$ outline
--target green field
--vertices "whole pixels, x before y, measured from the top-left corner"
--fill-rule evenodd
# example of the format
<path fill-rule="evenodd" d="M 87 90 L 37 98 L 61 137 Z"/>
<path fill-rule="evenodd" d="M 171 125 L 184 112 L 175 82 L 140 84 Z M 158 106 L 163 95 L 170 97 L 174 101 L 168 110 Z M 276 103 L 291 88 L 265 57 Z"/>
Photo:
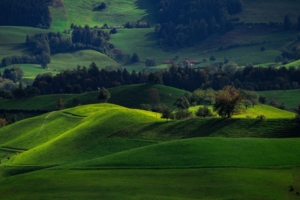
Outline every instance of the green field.
<path fill-rule="evenodd" d="M 242 138 L 245 130 L 254 130 L 246 123 L 252 123 L 253 128 L 266 135 L 260 137 L 275 137 L 267 129 L 274 128 L 280 131 L 280 127 L 287 129 L 288 121 L 276 119 L 262 121 L 254 119 L 195 119 L 167 122 L 156 117 L 155 113 L 145 111 L 130 109 L 111 104 L 93 104 L 59 111 L 24 120 L 0 129 L 0 154 L 1 158 L 0 173 L 0 196 L 6 199 L 61 199 L 160 199 L 282 199 L 296 199 L 297 195 L 288 191 L 291 184 L 297 189 L 300 185 L 299 157 L 300 138 L 279 139 L 271 138 L 253 138 L 249 135 Z M 195 136 L 205 130 L 212 133 L 210 137 L 202 135 Z M 147 130 L 147 126 L 156 129 L 157 133 L 156 138 L 152 137 L 154 132 Z M 223 135 L 228 137 L 213 136 L 213 129 Z M 228 135 L 240 131 L 238 139 Z M 187 134 L 194 127 L 194 135 Z M 173 131 L 166 135 L 166 130 Z M 10 155 L 10 160 L 5 159 Z"/>
<path fill-rule="evenodd" d="M 300 103 L 300 90 L 298 89 L 296 90 L 284 90 L 286 91 L 281 90 L 263 91 L 257 92 L 261 95 L 265 95 L 268 99 L 269 101 L 271 100 L 275 100 L 278 105 L 281 105 L 282 103 L 288 108 L 297 108 Z"/>
<path fill-rule="evenodd" d="M 10 200 L 21 199 L 106 199 L 135 200 L 139 199 L 178 200 L 206 199 L 247 200 L 251 199 L 268 200 L 290 200 L 299 199 L 295 192 L 300 192 L 300 140 L 299 129 L 294 122 L 295 113 L 282 110 L 266 105 L 256 105 L 229 119 L 219 117 L 209 118 L 192 118 L 181 120 L 162 120 L 160 114 L 149 111 L 139 110 L 140 104 L 149 104 L 147 91 L 152 88 L 158 89 L 160 96 L 160 102 L 175 110 L 174 101 L 186 91 L 161 85 L 147 84 L 138 84 L 111 88 L 109 103 L 99 103 L 97 91 L 66 95 L 67 94 L 41 95 L 29 98 L 6 100 L 0 99 L 0 109 L 15 110 L 8 115 L 17 114 L 19 120 L 19 110 L 42 110 L 48 113 L 42 114 L 30 113 L 23 119 L 0 129 L 0 199 Z M 190 48 L 162 50 L 158 45 L 154 34 L 155 18 L 153 1 L 145 0 L 109 0 L 104 11 L 93 11 L 101 2 L 94 0 L 62 0 L 64 7 L 50 7 L 54 24 L 49 30 L 25 27 L 16 27 L 4 26 L 0 27 L 0 60 L 6 56 L 30 54 L 24 44 L 26 36 L 44 32 L 69 30 L 71 23 L 78 25 L 101 26 L 105 23 L 109 25 L 119 25 L 138 20 L 150 22 L 152 28 L 138 29 L 119 29 L 117 34 L 112 35 L 111 43 L 129 55 L 137 52 L 141 62 L 122 66 L 107 56 L 93 50 L 85 50 L 52 55 L 48 69 L 42 69 L 36 64 L 20 64 L 21 68 L 25 71 L 24 79 L 29 85 L 37 74 L 50 72 L 54 75 L 65 69 L 74 69 L 78 65 L 88 67 L 94 61 L 99 68 L 112 67 L 120 67 L 137 71 L 145 70 L 145 61 L 147 57 L 155 57 L 158 65 L 146 70 L 152 72 L 169 67 L 162 62 L 178 57 L 178 62 L 187 59 L 200 60 L 209 59 L 212 54 L 217 58 L 216 62 L 223 62 L 225 57 L 241 66 L 251 62 L 257 66 L 267 67 L 273 64 L 276 56 L 281 55 L 281 50 L 294 45 L 299 31 L 257 33 L 250 25 L 241 36 L 238 29 L 217 39 L 213 37 L 203 43 Z M 246 23 L 273 22 L 283 22 L 284 15 L 289 14 L 295 24 L 300 6 L 297 0 L 275 1 L 243 0 L 244 12 L 235 16 Z M 300 90 L 257 92 L 276 101 L 278 105 L 284 104 L 287 108 L 296 108 L 300 102 Z M 216 51 L 220 47 L 226 47 L 233 44 L 249 44 L 254 42 L 260 44 L 244 46 Z M 55 111 L 57 100 L 61 97 L 65 103 L 65 110 Z M 73 107 L 73 98 L 78 98 L 82 105 Z M 298 67 L 299 61 L 285 65 Z M 189 110 L 195 113 L 199 106 L 193 106 Z M 266 116 L 264 120 L 257 119 L 258 114 Z M 290 184 L 296 189 L 289 193 Z M 6 69 L 11 66 L 0 68 L 0 73 Z M 196 65 L 202 67 L 211 62 Z M 262 45 L 267 50 L 261 51 Z M 67 38 L 71 35 L 62 34 Z"/>

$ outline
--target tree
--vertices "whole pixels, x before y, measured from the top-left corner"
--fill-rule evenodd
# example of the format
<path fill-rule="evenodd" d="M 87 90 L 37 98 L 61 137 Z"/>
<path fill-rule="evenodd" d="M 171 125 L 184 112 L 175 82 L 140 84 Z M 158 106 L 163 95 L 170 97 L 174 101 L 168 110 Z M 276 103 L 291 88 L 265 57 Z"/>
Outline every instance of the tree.
<path fill-rule="evenodd" d="M 180 109 L 188 109 L 190 106 L 189 100 L 184 96 L 182 96 L 178 98 L 174 103 L 175 106 Z"/>
<path fill-rule="evenodd" d="M 107 6 L 108 5 L 104 2 L 102 2 L 98 7 L 99 10 L 102 10 L 106 8 Z"/>
<path fill-rule="evenodd" d="M 239 112 L 241 108 L 242 95 L 240 93 L 234 86 L 225 86 L 218 96 L 216 97 L 216 101 L 214 105 L 214 111 L 216 111 L 220 116 L 224 117 L 231 118 L 233 114 L 235 114 Z"/>
<path fill-rule="evenodd" d="M 64 109 L 65 102 L 63 102 L 63 100 L 60 96 L 57 101 L 56 110 L 60 110 Z"/>
<path fill-rule="evenodd" d="M 131 58 L 131 62 L 134 63 L 139 62 L 139 57 L 137 53 L 133 53 L 133 54 Z"/>
<path fill-rule="evenodd" d="M 3 74 L 3 78 L 6 78 L 11 80 L 15 82 L 17 82 L 21 80 L 24 75 L 24 71 L 18 66 L 14 66 L 10 69 L 5 69 Z"/>
<path fill-rule="evenodd" d="M 108 90 L 103 87 L 100 89 L 100 91 L 98 97 L 98 98 L 102 103 L 107 102 L 110 97 L 110 94 Z"/>
<path fill-rule="evenodd" d="M 289 16 L 287 15 L 285 15 L 284 20 L 284 30 L 290 30 L 292 24 Z"/>
<path fill-rule="evenodd" d="M 160 117 L 168 120 L 170 117 L 171 119 L 172 111 L 169 107 L 165 106 L 162 106 L 161 113 L 162 111 L 162 116 Z"/>
<path fill-rule="evenodd" d="M 197 109 L 196 115 L 200 117 L 204 117 L 205 118 L 207 116 L 213 116 L 213 114 L 210 109 L 206 106 L 202 107 L 199 107 L 198 111 Z"/>

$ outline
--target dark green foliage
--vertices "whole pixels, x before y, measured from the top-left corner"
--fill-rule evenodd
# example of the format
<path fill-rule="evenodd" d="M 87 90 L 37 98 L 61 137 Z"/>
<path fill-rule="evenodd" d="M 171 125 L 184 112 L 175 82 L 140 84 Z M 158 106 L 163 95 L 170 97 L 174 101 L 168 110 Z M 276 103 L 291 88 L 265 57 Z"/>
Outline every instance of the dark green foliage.
<path fill-rule="evenodd" d="M 186 119 L 192 115 L 191 112 L 190 112 L 186 109 L 179 109 L 175 114 L 175 119 L 180 119 L 178 120 L 182 119 Z"/>
<path fill-rule="evenodd" d="M 108 90 L 103 87 L 100 89 L 100 91 L 98 96 L 98 100 L 100 100 L 100 102 L 105 103 L 103 102 L 107 102 L 110 97 L 110 94 Z"/>
<path fill-rule="evenodd" d="M 45 0 L 1 0 L 0 3 L 0 25 L 3 26 L 28 26 L 42 28 L 50 28 L 52 19 L 51 20 L 51 15 Z"/>
<path fill-rule="evenodd" d="M 152 107 L 150 104 L 140 104 L 140 109 L 150 111 Z"/>
<path fill-rule="evenodd" d="M 208 117 L 214 116 L 213 115 L 213 114 L 210 109 L 206 106 L 202 106 L 204 107 L 199 107 L 199 108 L 196 113 L 196 115 L 200 117 L 205 117 L 203 118 Z"/>
<path fill-rule="evenodd" d="M 53 54 L 71 51 L 74 50 L 90 49 L 95 50 L 102 53 L 107 54 L 109 49 L 113 48 L 108 42 L 110 35 L 102 30 L 97 28 L 93 29 L 86 25 L 83 29 L 81 26 L 78 27 L 74 25 L 72 34 L 72 38 L 63 38 L 61 34 L 52 32 L 46 33 L 42 33 L 31 36 L 29 35 L 26 36 L 26 45 L 33 54 L 33 56 L 24 55 L 20 56 L 15 56 L 7 57 L 2 59 L 2 65 L 5 66 L 13 64 L 24 64 L 28 63 L 37 64 L 41 64 L 43 68 L 47 68 L 47 64 L 51 63 L 50 55 Z"/>
<path fill-rule="evenodd" d="M 167 119 L 167 120 L 171 118 L 172 118 L 172 111 L 169 107 L 165 106 L 163 106 L 161 110 L 162 115 L 161 118 Z"/>
<path fill-rule="evenodd" d="M 12 99 L 13 97 L 13 96 L 10 91 L 6 90 L 1 90 L 0 93 L 0 98 L 5 99 Z"/>
<path fill-rule="evenodd" d="M 240 112 L 241 102 L 243 98 L 239 91 L 234 87 L 232 86 L 225 86 L 221 92 L 216 98 L 216 102 L 214 105 L 214 111 L 216 111 L 220 116 L 228 118 L 231 118 L 233 114 L 239 113 Z"/>
<path fill-rule="evenodd" d="M 106 8 L 107 6 L 108 5 L 104 2 L 102 2 L 98 7 L 99 10 L 102 10 Z"/>
<path fill-rule="evenodd" d="M 214 55 L 211 55 L 209 60 L 211 61 L 215 61 L 216 59 Z"/>
<path fill-rule="evenodd" d="M 117 33 L 117 29 L 115 28 L 114 28 L 110 30 L 110 34 L 116 34 Z"/>
<path fill-rule="evenodd" d="M 180 109 L 187 109 L 191 106 L 190 105 L 188 98 L 185 97 L 187 96 L 182 95 L 184 96 L 179 97 L 174 103 L 175 106 Z"/>
<path fill-rule="evenodd" d="M 161 46 L 168 46 L 177 47 L 192 46 L 197 42 L 205 40 L 210 34 L 214 34 L 215 32 L 224 33 L 233 29 L 233 25 L 230 19 L 230 15 L 237 13 L 242 11 L 242 5 L 240 0 L 235 0 L 219 1 L 215 0 L 211 1 L 197 1 L 189 0 L 185 1 L 177 0 L 156 0 L 157 8 L 158 24 L 155 29 L 159 42 Z"/>
<path fill-rule="evenodd" d="M 259 102 L 263 104 L 266 104 L 268 100 L 266 96 L 262 95 L 259 95 Z"/>
<path fill-rule="evenodd" d="M 139 57 L 137 53 L 133 53 L 132 57 L 131 58 L 131 62 L 134 63 L 139 62 L 139 60 L 140 62 Z"/>
<path fill-rule="evenodd" d="M 13 67 L 9 69 L 5 69 L 3 73 L 3 78 L 9 79 L 13 81 L 13 82 L 17 82 L 21 80 L 24 75 L 24 71 L 18 66 L 13 66 Z"/>

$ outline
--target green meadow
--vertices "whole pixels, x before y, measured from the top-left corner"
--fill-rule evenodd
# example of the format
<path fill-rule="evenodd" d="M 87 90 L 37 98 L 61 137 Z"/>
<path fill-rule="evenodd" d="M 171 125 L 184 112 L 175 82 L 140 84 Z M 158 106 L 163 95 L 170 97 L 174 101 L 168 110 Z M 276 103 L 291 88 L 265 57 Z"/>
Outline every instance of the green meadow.
<path fill-rule="evenodd" d="M 296 138 L 281 138 L 273 133 L 287 134 L 289 126 L 292 130 L 291 119 L 267 119 L 262 121 L 255 119 L 195 119 L 172 121 L 161 120 L 155 113 L 135 109 L 131 109 L 111 104 L 91 104 L 48 113 L 20 121 L 0 129 L 0 155 L 1 159 L 0 172 L 0 197 L 7 199 L 22 199 L 30 197 L 30 199 L 100 199 L 232 199 L 296 199 L 297 195 L 288 191 L 291 183 L 297 191 L 300 186 L 299 156 L 300 140 Z M 246 135 L 252 131 L 253 135 Z"/>
<path fill-rule="evenodd" d="M 290 108 L 297 108 L 299 104 L 300 94 L 300 90 L 298 89 L 294 90 L 279 90 L 263 91 L 257 92 L 261 95 L 263 95 L 267 97 L 269 101 L 271 100 L 275 100 L 275 102 L 279 105 L 284 104 L 285 107 Z"/>
<path fill-rule="evenodd" d="M 0 109 L 13 110 L 20 120 L 19 110 L 34 111 L 38 110 L 47 112 L 43 114 L 30 113 L 23 119 L 0 129 L 0 199 L 10 200 L 21 199 L 85 199 L 111 199 L 130 200 L 143 199 L 176 200 L 209 199 L 243 200 L 256 199 L 266 200 L 299 199 L 295 192 L 300 192 L 300 146 L 299 129 L 294 122 L 295 113 L 260 104 L 244 110 L 229 120 L 216 116 L 212 118 L 201 118 L 193 117 L 181 120 L 167 120 L 161 118 L 161 114 L 139 109 L 141 104 L 149 104 L 148 90 L 155 87 L 160 93 L 160 102 L 175 110 L 174 101 L 186 91 L 162 85 L 146 84 L 138 84 L 111 88 L 109 103 L 99 103 L 97 91 L 66 95 L 67 94 L 41 95 L 24 99 L 0 100 Z M 137 29 L 118 29 L 118 33 L 112 35 L 111 43 L 129 55 L 138 52 L 140 63 L 122 65 L 105 55 L 92 50 L 85 50 L 52 55 L 48 70 L 34 64 L 21 64 L 20 67 L 25 71 L 24 80 L 29 84 L 33 81 L 36 75 L 49 72 L 54 75 L 65 69 L 75 69 L 78 65 L 88 67 L 94 61 L 99 68 L 114 67 L 121 67 L 129 70 L 154 72 L 169 67 L 162 62 L 177 57 L 179 62 L 186 59 L 209 60 L 195 67 L 203 67 L 210 63 L 209 59 L 212 54 L 216 57 L 216 62 L 223 62 L 225 57 L 241 66 L 251 63 L 257 66 L 267 67 L 275 63 L 275 57 L 281 54 L 281 50 L 296 44 L 298 31 L 258 33 L 250 27 L 245 35 L 239 36 L 239 30 L 224 35 L 218 40 L 210 39 L 203 43 L 190 48 L 161 50 L 154 35 L 155 17 L 155 7 L 150 0 L 110 0 L 105 10 L 93 11 L 101 2 L 94 0 L 63 0 L 63 7 L 50 7 L 53 23 L 49 30 L 25 27 L 16 27 L 4 26 L 0 27 L 0 60 L 7 56 L 30 54 L 24 43 L 27 34 L 32 34 L 69 30 L 72 23 L 83 26 L 120 25 L 138 20 L 149 22 L 152 27 Z M 244 12 L 235 16 L 245 23 L 257 23 L 282 22 L 287 13 L 296 24 L 300 4 L 296 0 L 274 1 L 243 0 Z M 258 93 L 276 101 L 278 105 L 284 104 L 286 108 L 296 108 L 299 104 L 300 90 L 264 91 Z M 144 62 L 149 57 L 155 57 L 158 65 L 146 69 Z M 55 110 L 58 98 L 64 99 L 65 110 Z M 228 49 L 224 47 L 237 43 L 246 45 Z M 195 113 L 200 106 L 191 106 L 188 111 Z M 78 98 L 81 105 L 74 107 L 73 98 Z M 299 62 L 295 61 L 285 65 L 298 67 Z M 264 115 L 266 119 L 257 119 L 258 115 Z M 289 191 L 290 184 L 295 188 L 294 192 Z M 12 65 L 5 68 L 0 67 L 0 73 Z M 261 51 L 261 46 L 265 47 L 265 51 Z M 68 33 L 63 37 L 71 37 Z M 223 50 L 217 49 L 224 46 Z"/>

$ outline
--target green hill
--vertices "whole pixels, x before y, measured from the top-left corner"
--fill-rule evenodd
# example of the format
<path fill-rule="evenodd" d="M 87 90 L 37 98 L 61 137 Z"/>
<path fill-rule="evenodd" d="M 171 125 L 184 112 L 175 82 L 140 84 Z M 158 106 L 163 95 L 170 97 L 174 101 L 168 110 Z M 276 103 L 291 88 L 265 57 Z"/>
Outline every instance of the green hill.
<path fill-rule="evenodd" d="M 20 121 L 0 129 L 0 181 L 1 185 L 0 196 L 6 199 L 22 199 L 30 197 L 32 199 L 58 199 L 62 197 L 66 199 L 96 199 L 100 197 L 106 199 L 131 199 L 136 198 L 147 199 L 221 199 L 225 198 L 250 199 L 280 199 L 284 198 L 293 199 L 295 194 L 288 193 L 288 186 L 292 184 L 296 188 L 300 186 L 299 158 L 300 139 L 296 138 L 277 139 L 249 138 L 253 137 L 288 137 L 287 133 L 298 133 L 290 119 L 269 119 L 262 121 L 255 119 L 198 119 L 182 120 L 167 122 L 157 117 L 155 113 L 123 107 L 111 104 L 95 104 L 76 107 L 50 113 Z M 11 192 L 13 188 L 18 188 L 18 193 Z M 216 195 L 215 190 L 219 191 Z"/>
<path fill-rule="evenodd" d="M 22 153 L 22 156 L 14 156 L 9 162 L 13 164 L 40 165 L 50 165 L 68 162 L 91 147 L 97 148 L 101 141 L 122 128 L 133 125 L 148 122 L 159 121 L 160 119 L 156 117 L 155 113 L 138 110 L 133 110 L 110 104 L 96 104 L 94 105 L 82 106 L 40 116 L 22 121 L 6 127 L 0 130 L 2 132 L 6 132 L 12 130 L 20 130 L 6 138 L 1 139 L 1 146 L 7 146 L 22 149 L 30 149 Z M 26 123 L 26 130 L 17 128 L 25 123 Z M 0 134 L 3 137 L 8 136 L 4 135 Z M 66 124 L 70 119 L 70 123 Z M 94 156 L 97 156 L 97 151 Z"/>
<path fill-rule="evenodd" d="M 299 165 L 300 161 L 298 160 L 300 147 L 299 148 L 300 139 L 251 139 L 247 138 L 243 139 L 221 138 L 199 138 L 197 139 L 192 139 L 172 141 L 126 151 L 78 164 L 79 167 L 119 168 L 180 168 L 213 167 L 241 167 L 276 166 L 282 166 Z"/>
<path fill-rule="evenodd" d="M 108 89 L 111 94 L 111 98 L 109 100 L 110 103 L 132 108 L 139 108 L 141 104 L 145 104 L 149 103 L 147 99 L 149 94 L 147 93 L 150 88 L 154 88 L 158 89 L 160 96 L 160 101 L 170 107 L 175 108 L 173 104 L 177 98 L 185 93 L 186 91 L 162 85 L 142 84 L 135 84 L 131 85 L 117 87 Z M 12 109 L 31 110 L 46 110 L 50 111 L 56 109 L 57 100 L 61 97 L 65 103 L 65 107 L 69 108 L 74 106 L 72 102 L 73 98 L 78 98 L 82 104 L 89 104 L 98 103 L 98 92 L 87 92 L 79 94 L 73 94 L 69 95 L 65 94 L 41 95 L 33 97 L 28 98 L 7 100 L 0 99 L 0 109 L 4 109 L 8 110 Z"/>
<path fill-rule="evenodd" d="M 262 91 L 258 92 L 258 94 L 266 96 L 269 101 L 271 100 L 275 100 L 275 102 L 279 105 L 281 105 L 282 104 L 288 108 L 297 108 L 300 103 L 300 90 L 298 89 L 294 90 L 278 90 L 266 91 Z"/>

